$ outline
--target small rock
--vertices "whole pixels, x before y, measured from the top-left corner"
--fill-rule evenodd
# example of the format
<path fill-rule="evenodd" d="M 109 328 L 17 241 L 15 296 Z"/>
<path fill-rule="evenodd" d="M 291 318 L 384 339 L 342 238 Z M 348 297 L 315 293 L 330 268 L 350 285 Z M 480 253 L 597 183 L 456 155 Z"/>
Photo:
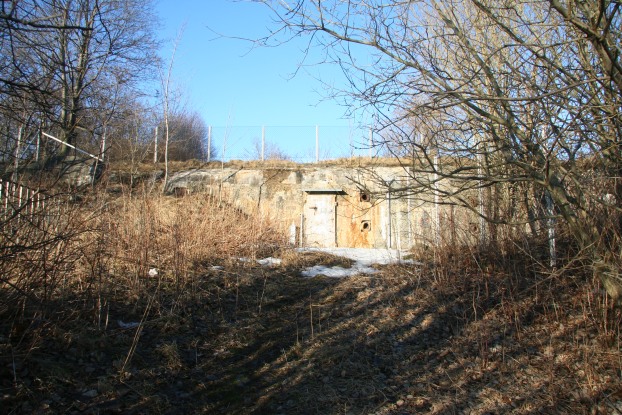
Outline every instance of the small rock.
<path fill-rule="evenodd" d="M 405 402 L 403 399 L 401 399 L 397 401 L 396 404 L 399 407 L 403 406 Z"/>

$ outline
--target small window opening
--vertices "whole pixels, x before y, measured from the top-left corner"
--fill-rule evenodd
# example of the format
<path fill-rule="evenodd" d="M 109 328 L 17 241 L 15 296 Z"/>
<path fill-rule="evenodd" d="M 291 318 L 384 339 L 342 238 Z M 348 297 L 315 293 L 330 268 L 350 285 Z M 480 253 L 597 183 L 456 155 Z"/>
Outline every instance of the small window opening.
<path fill-rule="evenodd" d="M 370 202 L 371 200 L 370 194 L 369 193 L 364 191 L 360 191 L 359 196 L 360 203 L 361 202 Z"/>
<path fill-rule="evenodd" d="M 365 220 L 361 222 L 361 232 L 369 232 L 371 229 L 371 224 L 369 220 Z"/>

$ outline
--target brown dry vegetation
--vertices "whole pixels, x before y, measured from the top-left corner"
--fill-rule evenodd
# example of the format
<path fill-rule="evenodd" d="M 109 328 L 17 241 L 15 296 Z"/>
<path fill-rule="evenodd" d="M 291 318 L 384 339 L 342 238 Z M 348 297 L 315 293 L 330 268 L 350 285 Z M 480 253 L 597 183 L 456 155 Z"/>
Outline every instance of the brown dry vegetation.
<path fill-rule="evenodd" d="M 348 261 L 320 254 L 302 254 L 283 248 L 284 239 L 268 221 L 242 215 L 199 194 L 179 199 L 135 192 L 112 198 L 100 192 L 89 195 L 81 203 L 66 201 L 57 208 L 63 214 L 45 221 L 16 226 L 14 233 L 49 242 L 17 250 L 14 245 L 21 240 L 3 231 L 2 278 L 0 297 L 0 405 L 2 413 L 155 413 L 374 414 L 445 413 L 470 414 L 509 413 L 622 414 L 622 355 L 620 347 L 620 311 L 611 307 L 597 282 L 586 276 L 576 253 L 569 253 L 563 269 L 551 273 L 537 263 L 542 248 L 535 241 L 514 242 L 490 255 L 450 247 L 434 252 L 414 252 L 421 265 L 384 266 L 378 274 L 341 279 L 299 277 L 301 268 L 319 263 L 348 265 Z M 282 265 L 268 268 L 237 259 L 270 256 L 283 257 Z M 148 275 L 151 268 L 158 268 L 157 276 Z M 60 235 L 50 243 L 50 235 Z"/>
<path fill-rule="evenodd" d="M 169 162 L 169 172 L 173 172 L 194 169 L 236 168 L 255 169 L 290 168 L 299 168 L 306 165 L 287 160 L 278 160 L 272 159 L 264 161 L 254 160 L 249 161 L 241 160 L 231 160 L 223 163 L 219 161 L 203 162 L 195 159 L 186 161 L 175 161 Z M 380 157 L 353 157 L 349 158 L 341 158 L 337 159 L 323 160 L 318 163 L 309 163 L 308 165 L 320 167 L 333 166 L 355 167 L 388 166 L 399 166 L 403 165 L 403 161 L 393 157 L 388 157 L 384 158 Z M 164 171 L 164 163 L 139 163 L 117 162 L 110 165 L 110 170 L 116 173 L 130 174 L 126 172 L 145 173 L 157 171 Z"/>

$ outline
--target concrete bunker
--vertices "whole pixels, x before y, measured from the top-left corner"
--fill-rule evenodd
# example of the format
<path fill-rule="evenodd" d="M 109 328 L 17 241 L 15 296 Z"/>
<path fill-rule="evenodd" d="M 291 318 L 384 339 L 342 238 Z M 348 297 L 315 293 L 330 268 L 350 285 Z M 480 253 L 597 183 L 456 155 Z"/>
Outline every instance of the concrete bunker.
<path fill-rule="evenodd" d="M 171 176 L 167 188 L 168 194 L 176 194 L 175 188 L 185 188 L 191 194 L 204 192 L 227 202 L 246 213 L 258 213 L 280 224 L 292 245 L 311 247 L 391 248 L 404 249 L 423 244 L 427 245 L 447 241 L 474 241 L 475 230 L 465 229 L 465 225 L 475 221 L 469 212 L 437 205 L 431 195 L 428 202 L 415 200 L 398 192 L 395 187 L 387 189 L 370 177 L 364 176 L 362 171 L 356 181 L 349 179 L 354 169 L 340 166 L 330 167 L 297 166 L 292 168 L 268 169 L 245 169 L 237 168 L 201 169 L 176 173 Z M 381 167 L 374 168 L 374 174 L 387 183 L 402 183 L 401 187 L 408 187 L 409 174 L 401 167 Z"/>

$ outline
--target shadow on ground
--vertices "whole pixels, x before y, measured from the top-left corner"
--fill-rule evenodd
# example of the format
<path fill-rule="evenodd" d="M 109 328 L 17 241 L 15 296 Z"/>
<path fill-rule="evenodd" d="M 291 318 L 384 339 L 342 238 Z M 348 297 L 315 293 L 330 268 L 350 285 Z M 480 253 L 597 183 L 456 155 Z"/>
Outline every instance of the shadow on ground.
<path fill-rule="evenodd" d="M 22 329 L 13 324 L 2 329 L 0 356 L 1 405 L 4 413 L 87 413 L 334 414 L 359 414 L 622 413 L 621 371 L 622 357 L 616 338 L 598 318 L 591 282 L 542 276 L 520 277 L 504 272 L 478 270 L 470 274 L 471 266 L 462 264 L 460 273 L 440 273 L 431 266 L 385 266 L 379 274 L 341 279 L 299 277 L 299 269 L 283 267 L 267 268 L 232 264 L 221 270 L 203 268 L 181 289 L 151 280 L 135 298 L 116 298 L 113 289 L 105 293 L 106 304 L 80 304 L 79 312 L 63 321 Z M 63 311 L 85 300 L 65 298 L 56 308 Z"/>

